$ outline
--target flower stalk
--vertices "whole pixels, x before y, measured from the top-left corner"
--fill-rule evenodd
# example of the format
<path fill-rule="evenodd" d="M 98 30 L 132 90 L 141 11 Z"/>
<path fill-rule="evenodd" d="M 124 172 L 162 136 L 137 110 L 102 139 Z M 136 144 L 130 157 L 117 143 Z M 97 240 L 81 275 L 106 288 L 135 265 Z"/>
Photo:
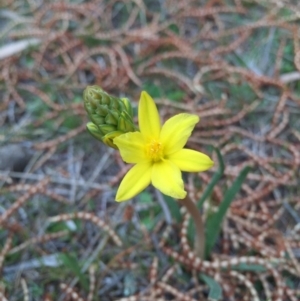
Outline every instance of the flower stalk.
<path fill-rule="evenodd" d="M 195 203 L 191 200 L 189 196 L 187 195 L 181 202 L 183 206 L 185 206 L 188 212 L 191 216 L 194 222 L 195 226 L 195 234 L 194 249 L 196 254 L 200 259 L 204 259 L 205 254 L 205 240 L 204 225 L 201 213 L 200 212 Z"/>

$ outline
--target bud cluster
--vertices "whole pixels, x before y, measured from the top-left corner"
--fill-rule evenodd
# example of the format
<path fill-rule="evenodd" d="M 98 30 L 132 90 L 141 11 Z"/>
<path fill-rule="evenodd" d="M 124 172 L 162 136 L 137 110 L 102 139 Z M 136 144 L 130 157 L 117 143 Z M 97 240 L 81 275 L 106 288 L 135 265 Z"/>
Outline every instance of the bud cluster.
<path fill-rule="evenodd" d="M 120 98 L 114 97 L 105 92 L 98 86 L 88 86 L 84 91 L 83 95 L 85 108 L 91 121 L 87 125 L 87 129 L 93 137 L 101 141 L 109 146 L 117 149 L 117 146 L 113 142 L 114 138 L 124 133 L 136 131 L 136 127 L 133 122 L 133 111 L 130 102 L 127 98 Z"/>

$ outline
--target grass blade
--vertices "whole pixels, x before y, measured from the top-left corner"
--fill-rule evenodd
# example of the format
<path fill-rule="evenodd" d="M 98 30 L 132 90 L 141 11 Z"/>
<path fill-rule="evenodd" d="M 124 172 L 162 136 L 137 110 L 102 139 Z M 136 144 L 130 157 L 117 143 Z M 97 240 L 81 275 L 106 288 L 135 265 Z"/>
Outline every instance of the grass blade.
<path fill-rule="evenodd" d="M 241 263 L 237 265 L 232 267 L 232 269 L 240 271 L 255 272 L 261 273 L 262 272 L 266 272 L 266 268 L 264 266 L 257 264 L 253 264 Z"/>
<path fill-rule="evenodd" d="M 203 194 L 198 202 L 197 206 L 199 209 L 202 208 L 203 205 L 205 201 L 212 192 L 214 187 L 220 179 L 222 177 L 225 167 L 223 159 L 221 154 L 218 148 L 214 148 L 215 152 L 216 151 L 219 163 L 219 168 L 217 172 L 214 175 L 211 181 L 207 186 Z"/>
<path fill-rule="evenodd" d="M 179 202 L 174 200 L 173 198 L 165 195 L 163 195 L 165 201 L 169 209 L 173 219 L 174 219 L 178 222 L 180 222 L 182 221 L 182 217 L 180 211 Z"/>
<path fill-rule="evenodd" d="M 206 228 L 206 257 L 208 257 L 216 242 L 220 232 L 222 223 L 225 215 L 233 200 L 235 196 L 240 189 L 251 167 L 245 167 L 241 172 L 230 188 L 226 191 L 224 198 L 219 207 L 217 212 L 212 215 L 207 219 Z"/>
<path fill-rule="evenodd" d="M 89 289 L 88 281 L 86 277 L 81 271 L 77 257 L 73 254 L 65 253 L 61 253 L 63 254 L 60 254 L 59 258 L 66 267 L 68 269 L 72 271 L 78 278 L 81 285 L 87 290 Z"/>
<path fill-rule="evenodd" d="M 210 290 L 209 292 L 208 299 L 209 300 L 213 301 L 217 301 L 222 299 L 222 288 L 219 284 L 218 282 L 217 282 L 212 278 L 204 274 L 201 274 L 200 277 L 208 286 Z"/>

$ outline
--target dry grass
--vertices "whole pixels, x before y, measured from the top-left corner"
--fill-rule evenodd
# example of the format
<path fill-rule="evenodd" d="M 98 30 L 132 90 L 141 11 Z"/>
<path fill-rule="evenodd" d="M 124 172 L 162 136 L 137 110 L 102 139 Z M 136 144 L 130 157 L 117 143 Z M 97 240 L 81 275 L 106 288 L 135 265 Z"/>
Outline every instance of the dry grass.
<path fill-rule="evenodd" d="M 299 181 L 300 151 L 300 38 L 299 26 L 300 6 L 298 1 L 215 0 L 199 1 L 153 1 L 149 0 L 117 1 L 55 1 L 44 5 L 37 1 L 4 1 L 0 5 L 0 142 L 0 188 L 0 226 L 2 279 L 0 283 L 0 300 L 127 300 L 207 300 L 209 292 L 203 274 L 211 276 L 222 289 L 222 300 L 286 300 L 297 301 L 300 296 L 300 215 Z M 220 148 L 226 167 L 224 173 L 204 207 L 205 215 L 222 201 L 224 193 L 246 165 L 253 167 L 226 217 L 220 239 L 210 259 L 203 262 L 194 255 L 187 238 L 188 216 L 183 212 L 183 222 L 170 222 L 168 208 L 164 213 L 151 198 L 155 196 L 151 189 L 131 202 L 120 204 L 114 202 L 115 189 L 128 168 L 118 155 L 92 139 L 85 131 L 86 116 L 81 100 L 82 90 L 89 84 L 96 84 L 112 94 L 127 96 L 137 102 L 141 89 L 145 89 L 158 101 L 163 119 L 178 112 L 186 111 L 199 114 L 201 120 L 190 141 L 190 146 L 208 153 L 209 145 Z M 187 176 L 187 186 L 194 200 L 198 201 L 218 166 L 211 171 Z M 155 226 L 147 228 L 149 221 L 154 221 Z"/>

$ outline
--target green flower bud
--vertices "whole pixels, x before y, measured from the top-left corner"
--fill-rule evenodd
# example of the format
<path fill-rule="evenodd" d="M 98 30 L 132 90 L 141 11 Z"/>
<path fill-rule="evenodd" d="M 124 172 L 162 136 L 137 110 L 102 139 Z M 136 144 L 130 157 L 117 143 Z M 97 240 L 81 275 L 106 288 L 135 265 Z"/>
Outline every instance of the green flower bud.
<path fill-rule="evenodd" d="M 133 117 L 133 111 L 130 101 L 126 98 L 121 98 L 121 100 L 125 107 L 125 110 L 132 119 Z"/>
<path fill-rule="evenodd" d="M 116 126 L 111 125 L 107 124 L 102 124 L 104 125 L 99 125 L 99 128 L 101 132 L 105 135 L 110 133 L 111 132 L 115 132 L 116 130 Z"/>
<path fill-rule="evenodd" d="M 119 131 L 114 131 L 116 132 L 111 132 L 103 137 L 102 141 L 107 145 L 113 148 L 118 149 L 116 145 L 113 142 L 114 138 L 118 137 L 120 135 L 124 134 L 123 132 Z"/>
<path fill-rule="evenodd" d="M 118 128 L 122 130 L 124 133 L 129 132 L 130 132 L 134 131 L 134 127 L 130 120 L 129 115 L 124 112 L 122 112 L 118 120 Z"/>
<path fill-rule="evenodd" d="M 133 122 L 133 110 L 130 101 L 126 98 L 120 98 L 114 97 L 105 92 L 98 86 L 88 86 L 84 91 L 83 95 L 84 101 L 84 106 L 87 113 L 92 122 L 87 123 L 87 129 L 93 137 L 101 141 L 110 147 L 117 148 L 117 146 L 113 143 L 113 139 L 124 133 L 136 131 L 137 129 Z"/>
<path fill-rule="evenodd" d="M 105 118 L 105 123 L 108 124 L 113 125 L 117 125 L 118 123 L 118 114 L 115 112 L 108 112 L 107 116 Z"/>
<path fill-rule="evenodd" d="M 102 141 L 103 134 L 99 131 L 99 129 L 94 123 L 90 122 L 88 123 L 87 123 L 86 127 L 88 131 L 92 136 L 98 140 L 101 140 Z"/>

